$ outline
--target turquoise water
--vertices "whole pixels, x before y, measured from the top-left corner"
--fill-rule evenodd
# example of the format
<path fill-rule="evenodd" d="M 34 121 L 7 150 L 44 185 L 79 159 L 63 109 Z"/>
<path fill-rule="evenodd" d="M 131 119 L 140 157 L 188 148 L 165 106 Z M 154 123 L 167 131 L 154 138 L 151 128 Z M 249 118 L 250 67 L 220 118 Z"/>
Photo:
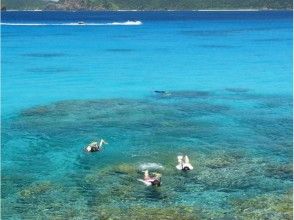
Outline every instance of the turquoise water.
<path fill-rule="evenodd" d="M 2 219 L 30 219 L 34 218 L 65 219 L 149 219 L 291 219 L 292 211 L 292 13 L 278 12 L 2 12 L 2 19 L 2 165 Z M 162 164 L 162 185 L 159 189 L 146 187 L 136 180 L 142 177 L 142 166 L 150 163 Z M 195 169 L 185 175 L 175 169 L 178 154 L 188 154 Z M 104 137 L 109 143 L 101 153 L 85 154 L 82 148 L 92 141 Z M 169 91 L 168 95 L 153 92 L 156 90 Z M 123 23 L 129 20 L 143 23 Z"/>

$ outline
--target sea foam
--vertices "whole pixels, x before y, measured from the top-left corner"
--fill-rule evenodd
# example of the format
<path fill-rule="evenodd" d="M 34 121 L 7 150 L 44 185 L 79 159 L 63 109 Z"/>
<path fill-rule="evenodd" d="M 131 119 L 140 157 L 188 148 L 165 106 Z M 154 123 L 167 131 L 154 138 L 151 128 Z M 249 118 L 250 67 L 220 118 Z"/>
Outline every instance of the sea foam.
<path fill-rule="evenodd" d="M 100 23 L 94 23 L 78 22 L 60 23 L 9 23 L 3 22 L 5 23 L 0 23 L 1 25 L 10 26 L 133 26 L 140 25 L 144 24 L 140 21 L 128 21 L 122 22 Z"/>
<path fill-rule="evenodd" d="M 139 169 L 141 170 L 156 169 L 164 169 L 164 168 L 161 164 L 157 163 L 142 163 L 144 164 L 140 164 Z"/>

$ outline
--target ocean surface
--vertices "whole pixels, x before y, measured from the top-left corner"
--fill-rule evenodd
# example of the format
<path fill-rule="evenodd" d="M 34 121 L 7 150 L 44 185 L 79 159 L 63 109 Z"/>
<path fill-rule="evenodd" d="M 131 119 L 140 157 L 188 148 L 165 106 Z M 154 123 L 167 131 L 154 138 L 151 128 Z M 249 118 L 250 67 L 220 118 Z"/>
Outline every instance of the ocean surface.
<path fill-rule="evenodd" d="M 1 219 L 292 219 L 292 166 L 292 81 L 293 58 L 292 53 L 292 11 L 204 12 L 25 12 L 11 11 L 1 13 L 1 186 Z M 161 187 L 147 187 L 136 179 L 142 178 L 144 169 L 162 173 L 162 183 Z M 187 154 L 195 170 L 185 173 L 176 170 L 177 156 Z M 86 153 L 82 150 L 89 142 L 104 138 L 108 143 L 100 153 Z"/>

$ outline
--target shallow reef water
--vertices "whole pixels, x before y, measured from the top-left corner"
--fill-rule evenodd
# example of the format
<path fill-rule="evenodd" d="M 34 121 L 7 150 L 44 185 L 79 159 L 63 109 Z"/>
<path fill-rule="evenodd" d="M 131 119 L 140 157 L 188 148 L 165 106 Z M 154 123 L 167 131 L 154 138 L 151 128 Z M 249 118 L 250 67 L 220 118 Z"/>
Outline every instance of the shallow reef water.
<path fill-rule="evenodd" d="M 172 91 L 155 93 L 143 99 L 123 99 L 65 100 L 23 110 L 13 117 L 3 120 L 2 127 L 2 219 L 164 219 L 292 219 L 292 127 L 291 96 L 258 95 L 245 88 L 229 88 L 222 91 Z M 156 171 L 162 173 L 162 186 L 154 188 L 145 186 L 136 179 L 143 178 L 142 167 L 149 167 L 151 172 Z M 188 154 L 195 170 L 185 173 L 176 170 L 177 155 Z M 89 154 L 82 151 L 86 144 L 101 138 L 106 139 L 108 143 L 101 152 Z"/>

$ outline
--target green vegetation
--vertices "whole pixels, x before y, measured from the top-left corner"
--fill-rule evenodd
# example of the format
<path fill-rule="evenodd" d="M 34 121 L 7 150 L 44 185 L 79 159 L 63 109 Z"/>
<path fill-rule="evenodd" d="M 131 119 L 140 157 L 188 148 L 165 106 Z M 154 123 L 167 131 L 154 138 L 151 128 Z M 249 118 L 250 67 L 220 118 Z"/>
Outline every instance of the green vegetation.
<path fill-rule="evenodd" d="M 201 9 L 226 9 L 247 8 L 290 8 L 292 4 L 292 1 L 284 0 L 249 0 L 245 1 L 239 0 L 220 0 L 216 1 L 210 0 L 180 0 L 182 1 L 176 0 L 151 0 L 147 1 L 141 0 L 92 0 L 93 5 L 99 5 L 103 4 L 111 7 L 105 9 L 113 9 L 113 5 L 120 9 L 135 9 L 142 10 L 173 9 L 178 10 Z"/>
<path fill-rule="evenodd" d="M 47 2 L 45 2 L 41 0 L 2 0 L 1 3 L 1 8 L 6 7 L 6 9 L 16 9 L 20 10 L 35 9 L 44 9 L 46 6 Z"/>
<path fill-rule="evenodd" d="M 59 0 L 58 2 L 54 1 L 44 0 L 2 0 L 1 6 L 4 7 L 4 6 L 8 9 L 38 9 L 61 10 L 131 10 L 186 10 L 209 9 L 293 9 L 292 0 L 249 0 L 245 1 L 241 0 L 218 0 L 216 1 L 210 0 L 147 0 L 149 1 L 143 0 Z"/>

